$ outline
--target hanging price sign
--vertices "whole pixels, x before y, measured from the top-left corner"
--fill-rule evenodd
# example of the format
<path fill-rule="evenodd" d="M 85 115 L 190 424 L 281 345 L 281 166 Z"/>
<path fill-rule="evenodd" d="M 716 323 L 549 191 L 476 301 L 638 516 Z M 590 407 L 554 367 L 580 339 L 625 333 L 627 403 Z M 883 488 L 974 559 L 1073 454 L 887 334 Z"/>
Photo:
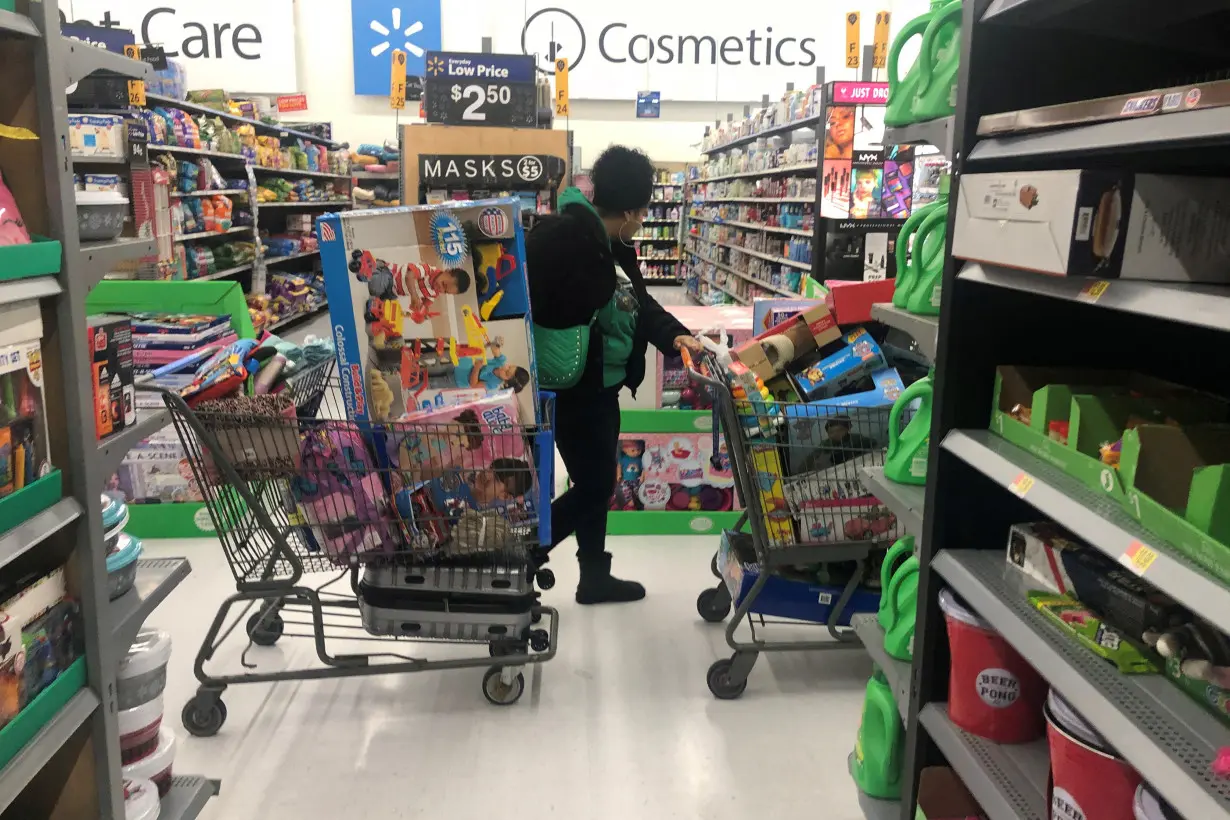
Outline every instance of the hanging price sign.
<path fill-rule="evenodd" d="M 406 102 L 406 85 L 407 79 L 406 56 L 404 51 L 397 49 L 392 52 L 390 95 L 390 105 L 393 110 L 404 110 Z"/>
<path fill-rule="evenodd" d="M 144 107 L 146 104 L 146 90 L 144 80 L 129 80 L 127 84 L 128 92 L 128 101 L 130 106 Z M 138 46 L 129 44 L 124 46 L 125 55 L 131 59 L 141 61 L 141 50 Z"/>
<path fill-rule="evenodd" d="M 881 69 L 886 68 L 891 13 L 887 11 L 878 11 L 876 15 L 873 46 L 874 45 L 872 68 Z"/>
<path fill-rule="evenodd" d="M 860 26 L 861 14 L 857 12 L 849 12 L 846 16 L 846 68 L 860 68 Z"/>
<path fill-rule="evenodd" d="M 555 81 L 556 85 L 555 98 L 555 116 L 569 117 L 569 71 L 567 58 L 560 58 L 555 61 Z"/>
<path fill-rule="evenodd" d="M 535 127 L 538 123 L 537 91 L 535 62 L 533 56 L 439 52 L 427 52 L 424 104 L 427 122 L 457 125 Z"/>

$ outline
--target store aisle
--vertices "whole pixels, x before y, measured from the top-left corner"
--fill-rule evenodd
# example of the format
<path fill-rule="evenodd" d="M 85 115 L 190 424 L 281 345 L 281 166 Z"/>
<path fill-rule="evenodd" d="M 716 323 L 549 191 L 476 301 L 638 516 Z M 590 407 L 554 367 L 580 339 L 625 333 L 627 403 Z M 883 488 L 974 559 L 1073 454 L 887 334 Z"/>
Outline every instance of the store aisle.
<path fill-rule="evenodd" d="M 527 674 L 527 691 L 520 703 L 507 709 L 490 706 L 480 692 L 481 670 L 232 687 L 225 696 L 230 718 L 215 739 L 192 739 L 180 726 L 179 711 L 196 688 L 192 669 L 197 648 L 220 600 L 234 591 L 232 577 L 216 541 L 146 541 L 149 556 L 189 555 L 194 571 L 149 621 L 174 633 L 174 651 L 166 696 L 166 715 L 182 741 L 175 768 L 222 779 L 222 793 L 201 815 L 207 820 L 310 820 L 348 816 L 484 820 L 522 804 L 533 816 L 574 820 L 725 820 L 767 813 L 779 819 L 857 820 L 861 818 L 845 767 L 853 745 L 870 661 L 862 650 L 761 657 L 742 701 L 715 702 L 703 680 L 711 661 L 728 653 L 721 628 L 701 623 L 694 610 L 695 595 L 712 580 L 707 566 L 717 539 L 707 538 L 620 537 L 611 543 L 619 572 L 646 582 L 650 597 L 637 605 L 585 608 L 572 603 L 576 562 L 557 559 L 553 564 L 560 584 L 544 598 L 562 610 L 561 647 L 555 660 Z M 285 638 L 277 647 L 253 649 L 248 660 L 265 665 L 311 663 L 315 655 L 304 641 Z M 222 648 L 209 668 L 238 672 L 242 640 Z M 464 650 L 428 646 L 422 653 L 438 658 Z M 341 651 L 355 651 L 372 645 L 355 643 Z"/>

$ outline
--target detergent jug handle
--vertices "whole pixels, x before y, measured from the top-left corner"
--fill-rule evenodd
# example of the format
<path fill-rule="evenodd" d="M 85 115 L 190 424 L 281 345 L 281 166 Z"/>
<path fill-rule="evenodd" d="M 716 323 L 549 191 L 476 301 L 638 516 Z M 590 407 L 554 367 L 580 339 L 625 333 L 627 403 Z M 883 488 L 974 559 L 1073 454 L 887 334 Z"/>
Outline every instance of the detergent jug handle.
<path fill-rule="evenodd" d="M 887 553 L 882 563 L 881 574 L 881 593 L 888 589 L 898 561 L 912 555 L 914 550 L 914 536 L 906 535 L 896 541 Z"/>
<path fill-rule="evenodd" d="M 926 240 L 934 231 L 946 229 L 948 213 L 948 207 L 947 203 L 940 202 L 933 210 L 929 211 L 926 217 L 915 233 L 914 244 L 916 251 L 911 258 L 910 264 L 921 270 L 923 259 L 923 250 L 926 245 Z"/>
<path fill-rule="evenodd" d="M 913 211 L 902 225 L 898 233 L 899 241 L 897 241 L 895 251 L 898 277 L 902 275 L 906 269 L 908 248 L 910 243 L 907 237 L 924 220 L 930 210 L 924 206 Z"/>
<path fill-rule="evenodd" d="M 935 52 L 939 39 L 937 35 L 938 30 L 949 22 L 955 14 L 959 19 L 963 12 L 962 0 L 954 0 L 932 15 L 923 38 L 922 50 L 919 55 L 918 60 L 920 71 L 916 94 L 923 94 L 928 87 L 933 77 L 932 67 L 935 59 Z"/>
<path fill-rule="evenodd" d="M 930 20 L 930 15 L 923 15 L 913 19 L 902 29 L 893 45 L 903 44 L 913 37 L 924 33 Z M 887 61 L 887 76 L 891 87 L 900 83 L 901 79 L 898 75 L 898 59 L 902 48 L 890 48 Z"/>
<path fill-rule="evenodd" d="M 887 450 L 885 458 L 886 462 L 892 458 L 899 444 L 900 436 L 900 418 L 905 409 L 913 399 L 915 392 L 912 385 L 901 392 L 890 410 L 888 422 L 888 439 Z"/>
<path fill-rule="evenodd" d="M 888 622 L 895 622 L 898 616 L 897 594 L 902 584 L 912 571 L 919 571 L 920 563 L 917 555 L 910 555 L 899 567 L 893 576 L 887 589 L 882 591 L 882 595 L 887 595 L 888 607 Z"/>

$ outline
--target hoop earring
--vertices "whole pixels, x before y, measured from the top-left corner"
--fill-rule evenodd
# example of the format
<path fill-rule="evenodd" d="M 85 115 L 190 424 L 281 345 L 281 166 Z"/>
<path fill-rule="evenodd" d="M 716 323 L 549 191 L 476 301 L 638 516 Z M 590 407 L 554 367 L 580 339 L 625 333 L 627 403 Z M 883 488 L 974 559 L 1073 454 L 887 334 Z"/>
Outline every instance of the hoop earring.
<path fill-rule="evenodd" d="M 624 247 L 631 248 L 635 247 L 629 239 L 625 240 L 623 236 L 623 228 L 627 226 L 627 221 L 621 227 L 618 234 L 618 238 L 620 242 Z"/>

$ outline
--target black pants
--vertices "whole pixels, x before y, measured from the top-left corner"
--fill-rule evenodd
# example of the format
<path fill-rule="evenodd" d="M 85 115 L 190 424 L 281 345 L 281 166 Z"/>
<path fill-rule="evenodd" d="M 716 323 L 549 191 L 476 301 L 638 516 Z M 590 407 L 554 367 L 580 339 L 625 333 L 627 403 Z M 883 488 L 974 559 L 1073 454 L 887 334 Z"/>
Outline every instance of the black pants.
<path fill-rule="evenodd" d="M 582 564 L 600 558 L 604 552 L 608 510 L 616 483 L 617 453 L 620 420 L 617 388 L 579 395 L 563 392 L 556 401 L 555 440 L 569 475 L 571 487 L 552 502 L 552 547 L 575 533 L 578 544 L 577 555 Z"/>

